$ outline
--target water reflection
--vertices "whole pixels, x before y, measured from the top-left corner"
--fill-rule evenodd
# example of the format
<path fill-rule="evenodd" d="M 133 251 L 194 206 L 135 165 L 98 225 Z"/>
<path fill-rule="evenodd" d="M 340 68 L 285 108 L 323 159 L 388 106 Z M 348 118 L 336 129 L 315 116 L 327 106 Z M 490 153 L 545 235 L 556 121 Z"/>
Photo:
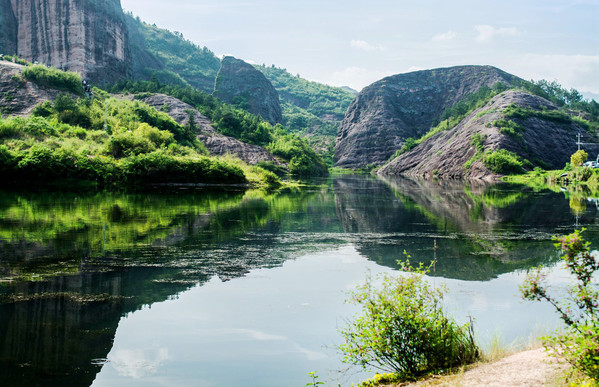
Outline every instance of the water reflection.
<path fill-rule="evenodd" d="M 393 268 L 405 249 L 418 263 L 437 259 L 434 276 L 471 281 L 486 281 L 508 272 L 557 260 L 550 236 L 571 231 L 574 223 L 572 204 L 562 193 L 538 192 L 517 186 L 406 180 L 382 180 L 367 176 L 336 176 L 316 186 L 268 195 L 258 192 L 179 192 L 175 194 L 115 194 L 1 193 L 0 200 L 0 384 L 90 386 L 111 351 L 121 318 L 151 305 L 175 298 L 216 278 L 224 283 L 259 269 L 276 268 L 297 257 L 351 246 L 354 255 L 368 258 L 374 265 Z M 151 375 L 163 364 L 172 360 L 172 354 L 163 347 L 150 347 L 139 349 L 123 348 L 111 354 L 112 365 L 123 375 L 136 378 Z M 595 206 L 577 206 L 579 221 L 590 227 L 586 237 L 592 240 L 597 235 Z M 220 336 L 243 335 L 273 339 L 272 334 L 256 330 L 234 327 Z"/>

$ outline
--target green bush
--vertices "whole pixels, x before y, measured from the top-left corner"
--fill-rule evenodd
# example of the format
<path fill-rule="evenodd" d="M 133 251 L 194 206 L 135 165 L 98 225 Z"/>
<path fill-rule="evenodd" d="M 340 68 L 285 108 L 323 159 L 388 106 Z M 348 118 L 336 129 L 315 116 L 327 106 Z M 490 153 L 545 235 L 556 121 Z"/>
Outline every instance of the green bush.
<path fill-rule="evenodd" d="M 122 161 L 122 173 L 127 183 L 132 184 L 165 183 L 246 183 L 245 175 L 239 167 L 214 159 L 203 157 L 196 158 L 173 156 L 163 151 L 157 151 L 151 153 L 128 157 Z"/>
<path fill-rule="evenodd" d="M 544 337 L 543 343 L 551 356 L 564 359 L 575 369 L 585 374 L 597 384 L 599 380 L 599 283 L 596 275 L 599 270 L 599 261 L 590 248 L 590 242 L 585 242 L 581 235 L 581 231 L 576 230 L 573 234 L 553 239 L 557 241 L 555 247 L 562 252 L 561 258 L 574 280 L 572 284 L 567 290 L 566 294 L 551 295 L 545 280 L 547 273 L 540 267 L 530 271 L 520 289 L 524 299 L 532 301 L 547 301 L 553 306 L 566 326 L 566 332 Z"/>
<path fill-rule="evenodd" d="M 49 101 L 45 101 L 44 103 L 39 104 L 35 106 L 32 112 L 32 115 L 35 116 L 43 117 L 47 117 L 51 116 L 54 112 L 53 106 L 52 105 Z"/>
<path fill-rule="evenodd" d="M 512 137 L 519 138 L 523 137 L 521 133 L 526 129 L 522 125 L 510 120 L 501 119 L 493 121 L 493 125 L 499 128 L 500 133 L 505 134 Z"/>
<path fill-rule="evenodd" d="M 126 132 L 111 136 L 111 137 L 107 145 L 107 152 L 115 158 L 121 158 L 144 153 L 149 153 L 156 150 L 156 146 L 147 138 L 136 134 L 132 132 Z"/>
<path fill-rule="evenodd" d="M 405 378 L 412 378 L 416 376 L 474 362 L 479 358 L 480 352 L 474 341 L 471 322 L 460 326 L 447 316 L 442 306 L 442 300 L 445 292 L 443 288 L 433 287 L 426 279 L 422 266 L 416 270 L 411 269 L 408 264 L 409 274 L 400 276 L 386 275 L 382 277 L 382 287 L 375 288 L 373 280 L 369 279 L 352 293 L 351 303 L 361 306 L 363 312 L 340 331 L 346 342 L 338 347 L 344 355 L 343 362 L 400 374 Z"/>
<path fill-rule="evenodd" d="M 484 165 L 490 170 L 498 174 L 520 174 L 524 172 L 524 162 L 514 153 L 503 149 L 497 151 L 486 153 L 483 158 Z"/>
<path fill-rule="evenodd" d="M 571 155 L 571 159 L 570 162 L 572 166 L 582 166 L 582 165 L 588 158 L 588 154 L 586 151 L 582 150 L 578 150 L 578 151 Z"/>
<path fill-rule="evenodd" d="M 39 85 L 70 92 L 82 96 L 84 95 L 84 91 L 81 77 L 78 73 L 61 71 L 54 68 L 49 68 L 42 65 L 34 65 L 25 68 L 22 73 L 22 77 Z"/>

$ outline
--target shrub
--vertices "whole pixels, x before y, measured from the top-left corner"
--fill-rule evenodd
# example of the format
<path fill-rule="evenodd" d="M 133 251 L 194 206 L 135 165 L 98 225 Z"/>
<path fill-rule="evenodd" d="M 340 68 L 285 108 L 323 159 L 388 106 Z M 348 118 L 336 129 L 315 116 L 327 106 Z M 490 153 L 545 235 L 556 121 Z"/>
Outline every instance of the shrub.
<path fill-rule="evenodd" d="M 483 160 L 484 165 L 492 171 L 499 174 L 519 174 L 524 172 L 523 166 L 524 162 L 514 153 L 501 148 L 500 150 L 488 153 L 484 155 Z"/>
<path fill-rule="evenodd" d="M 512 137 L 518 138 L 522 137 L 521 133 L 525 130 L 523 126 L 515 122 L 510 120 L 501 119 L 493 121 L 493 125 L 499 128 L 500 133 L 505 134 Z"/>
<path fill-rule="evenodd" d="M 405 266 L 412 272 L 400 277 L 386 275 L 382 277 L 382 287 L 375 290 L 372 279 L 368 279 L 364 285 L 359 286 L 352 294 L 351 302 L 362 306 L 362 312 L 340 332 L 347 342 L 338 347 L 344 354 L 344 362 L 401 374 L 404 378 L 411 378 L 423 374 L 473 362 L 478 359 L 480 353 L 474 341 L 471 323 L 459 325 L 447 316 L 441 304 L 445 290 L 433 287 L 425 278 L 426 271 L 421 267 L 415 270 Z"/>
<path fill-rule="evenodd" d="M 590 242 L 585 242 L 581 235 L 581 230 L 560 238 L 553 237 L 556 242 L 555 247 L 563 252 L 561 257 L 575 282 L 568 289 L 565 297 L 550 295 L 548 286 L 544 281 L 547 275 L 541 266 L 530 271 L 520 289 L 524 299 L 532 301 L 547 301 L 552 305 L 566 326 L 566 333 L 544 337 L 543 343 L 552 356 L 564 359 L 571 364 L 573 368 L 585 374 L 595 382 L 599 382 L 599 285 L 596 274 L 599 270 L 599 261 L 595 255 L 590 249 Z"/>
<path fill-rule="evenodd" d="M 33 65 L 25 68 L 22 73 L 23 78 L 36 83 L 39 85 L 71 92 L 78 95 L 84 95 L 84 91 L 81 77 L 78 73 L 61 71 L 54 68 L 49 68 L 42 65 Z"/>
<path fill-rule="evenodd" d="M 144 153 L 149 153 L 157 149 L 155 145 L 147 138 L 132 132 L 126 132 L 111 136 L 107 145 L 107 149 L 109 154 L 116 158 L 121 158 Z"/>
<path fill-rule="evenodd" d="M 122 165 L 122 173 L 128 184 L 169 183 L 246 183 L 245 175 L 239 167 L 218 160 L 205 157 L 194 158 L 173 156 L 163 151 L 158 151 L 147 154 L 142 154 L 124 159 Z"/>
<path fill-rule="evenodd" d="M 588 153 L 583 150 L 578 150 L 578 151 L 571 155 L 571 159 L 570 161 L 572 166 L 581 166 L 588 158 Z"/>
<path fill-rule="evenodd" d="M 43 102 L 45 103 L 41 103 L 35 106 L 32 112 L 32 115 L 35 116 L 43 117 L 47 117 L 51 116 L 54 112 L 54 110 L 52 104 L 48 101 Z"/>
<path fill-rule="evenodd" d="M 23 126 L 23 131 L 28 134 L 35 137 L 58 136 L 55 126 L 54 128 L 45 118 L 41 117 L 32 117 L 28 119 L 27 118 Z"/>

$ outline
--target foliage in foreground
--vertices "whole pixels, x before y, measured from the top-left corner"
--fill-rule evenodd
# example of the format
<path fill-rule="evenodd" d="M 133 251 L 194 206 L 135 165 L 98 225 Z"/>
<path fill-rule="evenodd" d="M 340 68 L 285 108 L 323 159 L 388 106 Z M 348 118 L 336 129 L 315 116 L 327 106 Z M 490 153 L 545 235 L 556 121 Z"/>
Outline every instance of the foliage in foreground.
<path fill-rule="evenodd" d="M 599 261 L 590 249 L 590 242 L 585 242 L 577 229 L 574 233 L 560 238 L 554 238 L 557 242 L 555 246 L 563 252 L 562 259 L 574 280 L 573 285 L 568 288 L 565 296 L 549 294 L 549 288 L 545 281 L 547 274 L 541 267 L 531 270 L 521 287 L 522 294 L 525 299 L 533 301 L 547 301 L 553 306 L 566 326 L 565 333 L 544 337 L 543 344 L 553 356 L 564 359 L 572 365 L 573 369 L 582 372 L 596 383 L 599 382 L 599 286 L 596 274 L 599 270 Z"/>
<path fill-rule="evenodd" d="M 376 288 L 372 278 L 367 279 L 366 283 L 357 287 L 353 293 L 350 302 L 361 306 L 362 310 L 341 332 L 346 342 L 337 348 L 345 355 L 343 361 L 366 368 L 371 367 L 387 372 L 398 373 L 404 380 L 425 374 L 475 362 L 480 356 L 480 352 L 474 341 L 471 322 L 460 326 L 448 316 L 441 305 L 445 292 L 444 288 L 435 288 L 424 278 L 427 271 L 421 266 L 416 269 L 411 268 L 408 261 L 403 268 L 409 272 L 405 275 L 397 276 L 385 275 L 381 277 L 382 287 Z"/>

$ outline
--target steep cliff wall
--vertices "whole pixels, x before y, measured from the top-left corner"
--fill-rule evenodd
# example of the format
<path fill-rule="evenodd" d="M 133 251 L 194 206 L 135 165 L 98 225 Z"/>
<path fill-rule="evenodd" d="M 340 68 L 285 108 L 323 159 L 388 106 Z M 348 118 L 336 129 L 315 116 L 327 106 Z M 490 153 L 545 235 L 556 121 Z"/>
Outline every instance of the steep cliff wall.
<path fill-rule="evenodd" d="M 220 69 L 216 79 L 214 93 L 215 96 L 225 102 L 233 104 L 254 114 L 259 115 L 264 119 L 274 125 L 282 122 L 282 112 L 278 94 L 273 86 L 263 74 L 252 66 L 241 60 L 231 57 L 225 57 L 222 61 Z"/>
<path fill-rule="evenodd" d="M 16 53 L 17 31 L 17 25 L 15 16 L 12 7 L 11 0 L 0 0 L 0 54 L 4 54 L 11 55 Z"/>
<path fill-rule="evenodd" d="M 1 0 L 2 20 L 15 20 L 16 26 L 16 36 L 7 38 L 5 44 L 7 50 L 14 48 L 15 52 L 5 52 L 9 54 L 16 53 L 21 57 L 31 61 L 38 61 L 47 65 L 62 69 L 80 72 L 84 77 L 96 82 L 111 82 L 131 74 L 131 60 L 128 35 L 120 0 L 10 0 L 12 15 L 10 15 L 6 0 Z M 9 32 L 15 30 L 12 26 L 7 26 Z"/>
<path fill-rule="evenodd" d="M 352 168 L 362 167 L 371 164 L 382 164 L 401 147 L 407 138 L 413 137 L 417 138 L 426 133 L 445 110 L 460 101 L 465 95 L 475 92 L 484 86 L 491 86 L 498 82 L 509 84 L 519 79 L 491 66 L 460 66 L 455 67 L 421 71 L 387 77 L 365 88 L 351 104 L 340 127 L 337 138 L 337 146 L 335 154 L 336 166 Z"/>

